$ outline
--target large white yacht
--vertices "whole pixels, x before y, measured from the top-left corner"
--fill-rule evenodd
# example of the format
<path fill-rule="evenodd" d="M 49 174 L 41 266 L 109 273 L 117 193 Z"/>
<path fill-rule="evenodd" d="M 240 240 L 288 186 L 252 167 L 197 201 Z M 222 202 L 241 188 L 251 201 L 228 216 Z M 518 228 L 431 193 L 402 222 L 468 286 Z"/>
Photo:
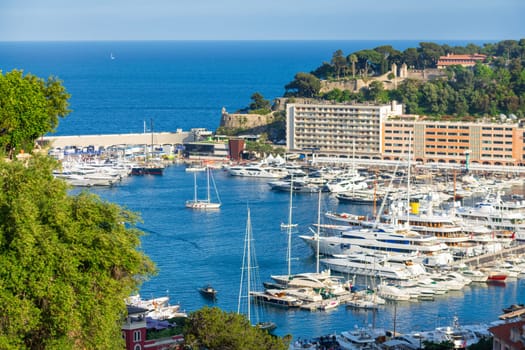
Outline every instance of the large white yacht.
<path fill-rule="evenodd" d="M 376 228 L 364 228 L 335 225 L 319 225 L 320 233 L 324 233 L 324 235 L 316 234 L 309 236 L 304 235 L 300 236 L 316 253 L 319 247 L 319 254 L 330 255 L 348 255 L 357 252 L 390 252 L 410 254 L 419 254 L 423 262 L 427 265 L 445 265 L 452 262 L 453 258 L 446 244 L 438 241 L 435 236 L 422 235 L 405 227 L 383 224 L 377 224 Z"/>
<path fill-rule="evenodd" d="M 321 263 L 334 271 L 346 274 L 366 276 L 398 280 L 408 280 L 426 273 L 426 271 L 423 265 L 414 261 L 415 256 L 396 254 L 382 254 L 376 253 L 372 254 L 368 253 L 357 253 L 345 256 L 338 256 L 331 258 L 322 259 Z"/>

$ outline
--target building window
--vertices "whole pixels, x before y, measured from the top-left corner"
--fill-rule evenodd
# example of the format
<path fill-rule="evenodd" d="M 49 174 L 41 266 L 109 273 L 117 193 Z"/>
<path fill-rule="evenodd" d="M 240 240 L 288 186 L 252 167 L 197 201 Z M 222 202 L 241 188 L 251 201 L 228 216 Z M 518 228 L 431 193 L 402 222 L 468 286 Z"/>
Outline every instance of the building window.
<path fill-rule="evenodd" d="M 134 347 L 134 350 L 142 350 L 141 345 L 140 344 L 136 344 Z"/>
<path fill-rule="evenodd" d="M 134 342 L 138 342 L 141 341 L 141 331 L 139 330 L 135 331 L 134 332 Z"/>

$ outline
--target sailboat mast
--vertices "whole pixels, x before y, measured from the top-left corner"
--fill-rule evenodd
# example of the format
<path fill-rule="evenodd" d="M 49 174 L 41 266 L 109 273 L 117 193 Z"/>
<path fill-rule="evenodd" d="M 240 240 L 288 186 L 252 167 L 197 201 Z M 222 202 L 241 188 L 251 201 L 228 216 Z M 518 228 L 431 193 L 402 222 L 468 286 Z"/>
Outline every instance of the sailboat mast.
<path fill-rule="evenodd" d="M 320 221 L 321 201 L 321 190 L 319 190 L 318 199 L 318 208 L 317 237 L 316 257 L 316 272 L 319 273 L 320 267 L 320 251 L 319 253 L 320 247 Z"/>
<path fill-rule="evenodd" d="M 248 207 L 247 224 L 246 232 L 247 240 L 247 317 L 250 322 L 251 320 L 251 305 L 250 301 L 251 279 L 251 223 L 250 210 Z"/>
<path fill-rule="evenodd" d="M 197 181 L 196 172 L 193 173 L 194 179 L 194 203 L 197 203 L 198 199 L 197 194 Z"/>
<path fill-rule="evenodd" d="M 292 211 L 293 189 L 293 175 L 292 175 L 290 183 L 290 190 L 289 207 L 288 228 L 287 226 L 288 232 L 288 241 L 287 258 L 288 272 L 288 276 L 292 275 L 291 274 L 291 261 L 292 257 L 291 257 L 292 229 Z"/>
<path fill-rule="evenodd" d="M 211 203 L 210 186 L 210 169 L 207 165 L 206 167 L 207 179 L 207 203 Z"/>
<path fill-rule="evenodd" d="M 153 120 L 151 117 L 150 121 L 151 135 L 151 141 L 150 158 L 151 158 L 153 154 Z"/>
<path fill-rule="evenodd" d="M 410 223 L 410 187 L 411 167 L 411 139 L 412 133 L 410 130 L 409 134 L 408 151 L 408 164 L 407 169 L 408 167 L 407 174 L 407 211 L 406 216 L 407 214 L 406 222 L 406 226 L 409 227 Z"/>

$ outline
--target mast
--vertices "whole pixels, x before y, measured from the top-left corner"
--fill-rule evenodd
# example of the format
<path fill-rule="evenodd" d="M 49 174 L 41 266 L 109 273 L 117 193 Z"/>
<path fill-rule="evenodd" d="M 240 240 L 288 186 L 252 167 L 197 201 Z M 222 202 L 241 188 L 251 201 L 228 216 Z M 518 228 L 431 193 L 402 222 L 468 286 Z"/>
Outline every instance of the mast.
<path fill-rule="evenodd" d="M 207 165 L 206 167 L 207 179 L 207 203 L 211 203 L 210 186 L 210 169 Z"/>
<path fill-rule="evenodd" d="M 245 236 L 244 245 L 243 257 L 241 271 L 241 276 L 239 290 L 238 306 L 237 313 L 241 315 L 241 303 L 243 298 L 243 294 L 244 278 L 246 277 L 247 291 L 247 317 L 250 322 L 251 320 L 250 290 L 251 288 L 251 241 L 251 225 L 250 210 L 248 207 L 247 214 L 247 219 Z M 245 270 L 247 275 L 245 276 Z"/>
<path fill-rule="evenodd" d="M 248 271 L 247 282 L 247 317 L 250 322 L 251 322 L 251 305 L 250 301 L 251 279 L 251 224 L 250 209 L 248 208 L 246 231 L 247 241 L 247 267 Z"/>
<path fill-rule="evenodd" d="M 151 146 L 150 153 L 150 158 L 152 157 L 153 153 L 153 120 L 151 117 L 150 121 L 151 135 L 151 143 L 150 148 Z"/>
<path fill-rule="evenodd" d="M 292 257 L 291 255 L 292 233 L 292 212 L 293 190 L 293 175 L 291 176 L 290 187 L 289 209 L 288 225 L 287 229 L 288 233 L 288 243 L 287 256 L 288 276 L 292 275 L 291 274 L 291 261 Z"/>
<path fill-rule="evenodd" d="M 408 153 L 407 180 L 407 212 L 406 214 L 407 216 L 405 224 L 408 228 L 410 224 L 410 187 L 411 167 L 411 137 L 412 133 L 413 132 L 409 131 Z"/>
<path fill-rule="evenodd" d="M 197 203 L 198 199 L 197 194 L 197 181 L 196 172 L 193 173 L 194 179 L 194 203 Z"/>
<path fill-rule="evenodd" d="M 317 232 L 316 234 L 317 236 L 316 258 L 316 273 L 319 273 L 320 267 L 319 269 L 320 259 L 320 252 L 319 254 L 320 246 L 320 221 L 321 201 L 321 189 L 319 189 L 318 200 L 318 213 Z"/>

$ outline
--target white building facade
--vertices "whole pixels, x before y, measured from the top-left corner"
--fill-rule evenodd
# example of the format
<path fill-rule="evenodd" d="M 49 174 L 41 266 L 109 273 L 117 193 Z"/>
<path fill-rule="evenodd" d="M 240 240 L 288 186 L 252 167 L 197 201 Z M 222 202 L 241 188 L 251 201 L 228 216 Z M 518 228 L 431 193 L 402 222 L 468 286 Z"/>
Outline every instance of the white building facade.
<path fill-rule="evenodd" d="M 381 105 L 373 104 L 346 104 L 325 102 L 301 103 L 288 104 L 286 108 L 286 117 L 287 147 L 288 151 L 314 150 L 327 153 L 349 155 L 353 153 L 362 157 L 376 158 L 382 156 L 382 130 L 385 119 L 390 116 L 401 116 L 403 112 L 402 104 L 393 103 Z"/>

